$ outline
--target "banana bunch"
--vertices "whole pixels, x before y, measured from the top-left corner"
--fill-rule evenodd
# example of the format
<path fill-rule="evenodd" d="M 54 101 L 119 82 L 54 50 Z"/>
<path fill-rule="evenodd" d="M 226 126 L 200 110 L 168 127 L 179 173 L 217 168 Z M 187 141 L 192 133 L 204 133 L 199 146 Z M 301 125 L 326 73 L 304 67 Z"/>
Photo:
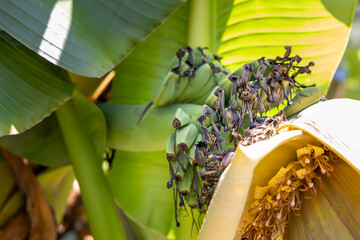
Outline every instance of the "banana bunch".
<path fill-rule="evenodd" d="M 177 202 L 179 198 L 179 207 L 181 208 L 185 206 L 184 198 L 186 197 L 186 201 L 191 208 L 195 208 L 199 206 L 200 210 L 202 208 L 201 193 L 201 184 L 198 172 L 201 167 L 201 159 L 200 152 L 201 144 L 206 144 L 203 140 L 198 128 L 194 123 L 190 123 L 191 118 L 182 108 L 178 108 L 173 117 L 172 126 L 174 129 L 174 133 L 169 136 L 166 146 L 166 155 L 169 165 L 170 179 L 167 184 L 167 188 L 172 188 L 175 182 L 175 189 L 176 191 L 174 196 L 175 208 L 175 217 L 177 226 L 181 226 L 177 219 Z"/>
<path fill-rule="evenodd" d="M 205 104 L 202 108 L 202 115 L 197 119 L 197 123 L 191 123 L 192 116 L 187 113 L 181 108 L 177 109 L 173 117 L 172 126 L 174 131 L 168 138 L 166 145 L 166 155 L 169 165 L 170 180 L 166 183 L 168 188 L 174 188 L 175 192 L 174 198 L 176 222 L 178 227 L 180 223 L 177 220 L 177 208 L 185 209 L 185 203 L 192 209 L 196 208 L 201 212 L 205 213 L 209 202 L 209 193 L 215 189 L 203 189 L 207 182 L 204 182 L 204 175 L 210 174 L 208 170 L 205 166 L 210 152 L 212 153 L 211 158 L 213 158 L 214 168 L 225 168 L 225 166 L 216 165 L 218 159 L 221 159 L 225 152 L 227 140 L 230 134 L 218 121 L 219 118 L 215 116 L 214 110 Z"/>
<path fill-rule="evenodd" d="M 154 96 L 152 103 L 156 106 L 163 106 L 175 103 L 184 103 L 203 104 L 210 92 L 221 80 L 227 76 L 229 71 L 224 68 L 220 61 L 220 58 L 207 52 L 205 52 L 206 48 L 199 48 L 193 49 L 189 47 L 185 47 L 177 51 L 175 59 L 172 65 L 162 81 L 161 82 Z"/>
<path fill-rule="evenodd" d="M 186 205 L 205 214 L 219 179 L 231 160 L 238 143 L 245 137 L 251 136 L 255 129 L 274 120 L 265 115 L 272 106 L 278 107 L 283 101 L 288 103 L 284 110 L 287 116 L 293 116 L 304 108 L 320 100 L 322 96 L 319 88 L 301 85 L 294 79 L 298 75 L 304 73 L 310 73 L 310 64 L 305 67 L 299 67 L 300 57 L 289 57 L 289 47 L 283 57 L 272 60 L 263 58 L 244 65 L 232 73 L 223 69 L 218 57 L 208 53 L 203 49 L 195 49 L 185 48 L 179 50 L 166 76 L 159 87 L 153 99 L 153 106 L 138 105 L 132 106 L 125 106 L 102 102 L 99 106 L 104 113 L 108 129 L 107 142 L 109 147 L 129 151 L 158 151 L 166 149 L 166 156 L 169 167 L 169 179 L 166 187 L 174 189 L 175 215 L 179 209 L 187 210 Z M 142 114 L 141 122 L 137 121 Z"/>
<path fill-rule="evenodd" d="M 174 188 L 174 194 L 176 225 L 180 225 L 177 219 L 178 208 L 186 210 L 185 204 L 192 209 L 196 208 L 202 213 L 206 213 L 209 204 L 218 181 L 225 169 L 231 161 L 238 143 L 248 139 L 255 138 L 255 134 L 269 126 L 278 127 L 278 122 L 283 119 L 284 113 L 288 116 L 294 116 L 303 109 L 317 102 L 322 99 L 320 88 L 302 85 L 294 79 L 297 75 L 311 72 L 309 68 L 314 65 L 311 61 L 306 67 L 297 66 L 301 60 L 300 56 L 290 57 L 291 47 L 287 46 L 285 56 L 269 59 L 261 58 L 243 66 L 231 74 L 224 73 L 219 61 L 216 67 L 221 70 L 213 70 L 201 48 L 194 54 L 188 49 L 177 54 L 179 61 L 179 69 L 183 64 L 181 56 L 187 56 L 185 63 L 187 71 L 192 68 L 190 63 L 193 58 L 202 60 L 195 61 L 196 70 L 189 74 L 181 73 L 186 76 L 187 86 L 183 88 L 180 82 L 184 80 L 180 72 L 178 79 L 174 77 L 175 84 L 171 85 L 174 94 L 178 88 L 183 93 L 179 95 L 165 95 L 165 90 L 169 84 L 164 80 L 154 98 L 154 105 L 169 104 L 174 101 L 187 102 L 203 103 L 201 115 L 188 114 L 186 110 L 179 108 L 175 111 L 172 121 L 173 132 L 168 138 L 166 146 L 166 155 L 169 165 L 170 179 L 167 183 L 167 188 Z M 278 107 L 286 101 L 287 105 L 284 110 L 279 112 L 278 117 L 265 116 L 267 111 L 273 106 Z M 298 101 L 293 101 L 295 94 Z M 167 99 L 160 103 L 159 99 Z M 196 117 L 196 123 L 192 119 Z"/>

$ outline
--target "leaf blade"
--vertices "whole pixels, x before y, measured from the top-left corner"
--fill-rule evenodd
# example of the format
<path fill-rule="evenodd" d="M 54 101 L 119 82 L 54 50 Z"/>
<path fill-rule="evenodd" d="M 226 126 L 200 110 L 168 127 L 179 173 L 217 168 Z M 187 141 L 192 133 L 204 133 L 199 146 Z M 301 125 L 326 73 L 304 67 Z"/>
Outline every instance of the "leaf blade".
<path fill-rule="evenodd" d="M 128 55 L 136 42 L 143 41 L 155 28 L 161 24 L 183 0 L 172 1 L 160 0 L 155 4 L 145 0 L 127 1 L 119 1 L 113 0 L 104 2 L 95 0 L 67 1 L 54 1 L 40 2 L 33 0 L 28 2 L 18 1 L 5 1 L 0 8 L 0 27 L 24 44 L 51 62 L 77 74 L 96 77 L 102 76 Z"/>
<path fill-rule="evenodd" d="M 0 91 L 1 96 L 0 103 L 1 120 L 0 127 L 0 136 L 5 135 L 14 134 L 24 131 L 39 122 L 51 113 L 61 104 L 70 98 L 75 85 L 60 80 L 46 71 L 39 65 L 33 62 L 31 58 L 22 54 L 16 49 L 10 45 L 4 40 L 0 38 L 0 59 L 0 80 L 1 84 Z"/>

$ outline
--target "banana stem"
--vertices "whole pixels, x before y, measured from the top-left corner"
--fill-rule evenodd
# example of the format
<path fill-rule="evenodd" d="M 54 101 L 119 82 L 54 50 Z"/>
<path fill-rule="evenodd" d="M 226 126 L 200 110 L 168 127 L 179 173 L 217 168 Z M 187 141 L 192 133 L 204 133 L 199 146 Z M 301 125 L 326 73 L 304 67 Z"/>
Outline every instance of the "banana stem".
<path fill-rule="evenodd" d="M 86 135 L 73 104 L 72 99 L 63 104 L 56 112 L 56 114 L 63 136 L 75 173 L 77 179 L 79 183 L 82 197 L 88 218 L 91 231 L 94 239 L 112 239 L 116 240 L 125 239 L 125 237 L 113 198 L 102 170 L 100 160 L 97 159 L 93 144 Z"/>
<path fill-rule="evenodd" d="M 194 48 L 197 47 L 208 47 L 210 52 L 216 52 L 215 41 L 215 20 L 216 20 L 214 12 L 215 12 L 215 2 L 212 0 L 191 0 L 190 3 L 189 17 L 188 38 L 188 45 Z"/>

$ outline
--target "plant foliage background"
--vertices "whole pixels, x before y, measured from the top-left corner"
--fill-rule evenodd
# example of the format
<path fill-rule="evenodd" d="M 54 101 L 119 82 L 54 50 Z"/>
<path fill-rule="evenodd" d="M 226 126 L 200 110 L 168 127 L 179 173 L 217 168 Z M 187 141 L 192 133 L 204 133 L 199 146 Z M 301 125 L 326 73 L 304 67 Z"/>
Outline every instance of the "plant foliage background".
<path fill-rule="evenodd" d="M 299 54 L 305 62 L 314 61 L 315 65 L 310 76 L 302 76 L 298 79 L 305 84 L 317 83 L 325 94 L 346 47 L 355 9 L 356 1 L 309 0 L 299 1 L 232 0 L 154 1 L 139 0 L 129 1 L 113 0 L 105 1 L 89 0 L 35 1 L 7 0 L 0 4 L 0 121 L 0 145 L 8 150 L 33 162 L 52 168 L 72 164 L 54 111 L 72 97 L 76 112 L 79 117 L 88 138 L 95 149 L 98 168 L 101 168 L 102 155 L 107 147 L 117 148 L 112 167 L 106 174 L 113 197 L 124 213 L 122 221 L 127 223 L 131 233 L 127 232 L 129 238 L 136 236 L 142 239 L 163 239 L 167 238 L 189 239 L 192 219 L 182 215 L 182 226 L 177 229 L 174 221 L 172 192 L 165 187 L 168 176 L 168 167 L 164 153 L 166 139 L 171 132 L 170 119 L 177 106 L 167 106 L 157 110 L 156 119 L 136 125 L 142 111 L 152 99 L 158 85 L 169 68 L 169 64 L 178 48 L 188 45 L 193 47 L 206 46 L 213 52 L 223 57 L 222 61 L 232 72 L 245 63 L 263 57 L 272 58 L 282 53 L 285 45 L 293 46 L 293 55 Z M 350 72 L 348 97 L 359 98 L 358 92 L 354 91 L 358 84 L 358 71 L 359 53 L 355 41 L 347 51 L 342 67 Z M 110 70 L 115 71 L 109 103 L 95 104 L 87 99 Z M 71 181 L 55 181 L 49 191 L 60 186 L 71 189 Z M 60 205 L 65 206 L 67 190 L 62 192 Z M 63 212 L 54 211 L 60 220 Z M 53 180 L 61 176 L 53 174 Z"/>

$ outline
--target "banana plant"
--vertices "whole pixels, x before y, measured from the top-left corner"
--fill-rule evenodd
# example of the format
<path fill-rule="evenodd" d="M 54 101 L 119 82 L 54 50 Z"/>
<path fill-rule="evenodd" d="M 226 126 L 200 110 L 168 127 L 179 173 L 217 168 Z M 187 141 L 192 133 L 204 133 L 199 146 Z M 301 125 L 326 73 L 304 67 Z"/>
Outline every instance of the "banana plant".
<path fill-rule="evenodd" d="M 235 71 L 245 64 L 264 57 L 273 58 L 283 53 L 285 46 L 292 46 L 293 54 L 300 55 L 305 63 L 315 62 L 311 75 L 302 75 L 297 78 L 298 83 L 310 85 L 315 83 L 324 95 L 346 46 L 350 32 L 356 1 L 348 0 L 336 3 L 327 0 L 305 1 L 263 1 L 203 0 L 105 1 L 20 1 L 5 1 L 0 8 L 0 60 L 1 98 L 0 110 L 2 114 L 0 146 L 35 163 L 58 169 L 64 165 L 71 165 L 80 186 L 92 234 L 97 239 L 197 239 L 199 225 L 195 227 L 191 214 L 183 214 L 179 217 L 180 227 L 176 226 L 173 192 L 165 187 L 169 177 L 166 146 L 168 138 L 174 131 L 172 123 L 174 113 L 180 108 L 191 117 L 179 118 L 191 126 L 185 134 L 179 126 L 178 135 L 197 137 L 201 127 L 194 124 L 203 111 L 203 104 L 211 105 L 209 97 L 227 74 Z M 38 177 L 54 208 L 57 222 L 63 214 L 63 204 L 55 206 L 51 196 L 58 194 L 51 189 L 51 177 Z M 188 60 L 191 51 L 180 51 L 184 46 L 205 49 L 194 53 L 194 69 L 177 61 L 184 54 Z M 112 80 L 111 96 L 102 98 L 105 102 L 93 102 L 95 94 L 108 80 Z M 106 148 L 116 149 L 111 169 L 104 174 L 102 160 Z M 10 174 L 4 181 L 9 182 L 9 189 L 5 189 L 0 199 L 8 199 L 14 181 Z M 205 232 L 216 224 L 206 219 Z M 66 168 L 62 177 L 72 179 L 72 173 Z M 199 59 L 214 63 L 199 66 Z M 60 199 L 65 200 L 66 190 L 62 190 Z M 0 213 L 7 204 L 0 201 Z M 189 75 L 181 80 L 178 75 Z M 195 213 L 193 218 L 203 218 Z M 212 78 L 214 71 L 218 77 Z M 54 188 L 60 186 L 54 182 Z"/>

